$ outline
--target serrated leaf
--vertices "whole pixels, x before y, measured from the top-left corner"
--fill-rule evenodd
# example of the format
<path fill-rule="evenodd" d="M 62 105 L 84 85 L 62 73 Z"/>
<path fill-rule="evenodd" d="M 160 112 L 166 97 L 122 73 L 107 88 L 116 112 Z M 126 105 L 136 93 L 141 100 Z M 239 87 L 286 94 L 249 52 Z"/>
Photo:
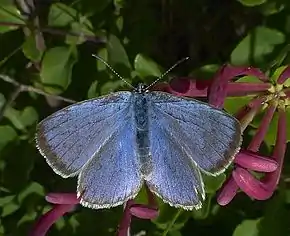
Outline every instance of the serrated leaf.
<path fill-rule="evenodd" d="M 4 22 L 11 23 L 11 26 L 5 25 L 0 25 L 0 33 L 5 33 L 10 31 L 15 30 L 19 28 L 19 26 L 12 24 L 18 24 L 23 25 L 25 24 L 25 20 L 18 9 L 17 8 L 13 1 L 7 0 L 0 0 L 0 22 Z"/>
<path fill-rule="evenodd" d="M 160 67 L 157 63 L 148 57 L 144 55 L 140 54 L 138 54 L 135 58 L 134 62 L 134 66 L 135 70 L 140 77 L 143 78 L 150 76 L 160 77 L 162 74 Z"/>
<path fill-rule="evenodd" d="M 274 51 L 275 46 L 281 44 L 285 42 L 285 35 L 281 32 L 277 30 L 264 27 L 257 27 L 248 34 L 236 47 L 233 51 L 231 55 L 231 63 L 234 65 L 247 65 L 253 62 L 258 63 L 265 62 L 267 56 Z"/>
<path fill-rule="evenodd" d="M 72 68 L 76 61 L 77 60 L 76 49 L 73 45 L 70 47 L 57 47 L 49 49 L 45 54 L 43 60 L 40 75 L 42 83 L 47 86 L 45 89 L 47 92 L 56 94 L 66 90 L 71 81 Z"/>

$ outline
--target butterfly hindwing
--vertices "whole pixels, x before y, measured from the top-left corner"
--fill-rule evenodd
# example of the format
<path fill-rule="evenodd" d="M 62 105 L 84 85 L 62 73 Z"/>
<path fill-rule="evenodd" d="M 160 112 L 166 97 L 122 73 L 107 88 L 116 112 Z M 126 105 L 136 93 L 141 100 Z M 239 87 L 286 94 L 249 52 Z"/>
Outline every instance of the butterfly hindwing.
<path fill-rule="evenodd" d="M 140 162 L 136 154 L 136 131 L 131 120 L 123 120 L 123 125 L 107 144 L 102 147 L 99 153 L 96 154 L 85 166 L 80 173 L 78 180 L 78 187 L 77 191 L 83 205 L 93 208 L 106 208 L 116 206 L 122 204 L 137 195 L 143 183 L 140 170 L 141 166 Z"/>
<path fill-rule="evenodd" d="M 152 161 L 152 170 L 150 174 L 144 178 L 150 190 L 159 196 L 164 201 L 175 207 L 181 207 L 186 209 L 201 208 L 202 200 L 205 196 L 203 183 L 200 171 L 195 164 L 187 155 L 185 151 L 176 141 L 168 129 L 171 124 L 169 123 L 160 123 L 159 115 L 154 112 L 153 109 L 149 109 L 150 119 L 149 135 L 150 139 L 150 150 Z"/>

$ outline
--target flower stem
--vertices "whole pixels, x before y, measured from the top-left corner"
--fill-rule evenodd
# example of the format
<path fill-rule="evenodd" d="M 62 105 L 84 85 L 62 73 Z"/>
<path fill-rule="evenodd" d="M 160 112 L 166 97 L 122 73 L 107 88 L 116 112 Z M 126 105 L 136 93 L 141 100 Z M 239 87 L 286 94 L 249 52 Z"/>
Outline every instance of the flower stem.
<path fill-rule="evenodd" d="M 166 236 L 170 230 L 173 226 L 176 221 L 182 212 L 183 211 L 182 209 L 178 209 L 174 217 L 165 230 L 162 235 L 162 236 Z"/>

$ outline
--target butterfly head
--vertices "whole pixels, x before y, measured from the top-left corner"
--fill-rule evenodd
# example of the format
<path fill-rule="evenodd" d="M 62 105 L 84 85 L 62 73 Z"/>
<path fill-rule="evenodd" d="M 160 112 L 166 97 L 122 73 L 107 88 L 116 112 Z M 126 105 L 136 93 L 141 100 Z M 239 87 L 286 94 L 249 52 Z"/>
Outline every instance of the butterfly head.
<path fill-rule="evenodd" d="M 134 89 L 134 93 L 135 92 L 140 94 L 149 92 L 148 88 L 149 87 L 142 83 L 137 84 L 139 85 Z"/>

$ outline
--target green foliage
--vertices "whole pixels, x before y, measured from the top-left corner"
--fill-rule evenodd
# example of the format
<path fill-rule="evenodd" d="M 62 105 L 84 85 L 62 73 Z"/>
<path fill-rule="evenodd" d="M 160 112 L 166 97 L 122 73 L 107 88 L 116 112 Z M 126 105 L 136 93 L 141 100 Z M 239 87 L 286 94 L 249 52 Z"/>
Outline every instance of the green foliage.
<path fill-rule="evenodd" d="M 67 98 L 77 101 L 95 97 L 129 87 L 111 72 L 104 63 L 92 57 L 92 53 L 98 55 L 111 65 L 114 70 L 130 83 L 136 85 L 140 80 L 148 85 L 180 59 L 189 56 L 190 60 L 175 68 L 163 81 L 169 81 L 170 75 L 184 77 L 190 76 L 203 80 L 209 80 L 222 64 L 229 62 L 235 65 L 254 65 L 271 72 L 271 80 L 276 81 L 286 65 L 290 64 L 289 49 L 290 23 L 289 25 L 290 5 L 288 0 L 275 1 L 271 0 L 201 1 L 185 0 L 159 1 L 153 0 L 100 0 L 34 1 L 35 6 L 25 7 L 25 1 L 20 1 L 0 0 L 0 74 L 9 76 L 17 82 L 53 95 L 53 97 L 41 95 L 30 90 L 25 92 L 17 91 L 15 86 L 0 80 L 0 235 L 27 235 L 33 224 L 42 214 L 50 210 L 52 206 L 43 199 L 48 192 L 76 192 L 76 179 L 62 179 L 53 172 L 35 147 L 34 135 L 37 122 L 68 104 L 58 97 Z M 206 195 L 202 209 L 186 211 L 173 208 L 158 199 L 160 215 L 151 221 L 133 219 L 132 227 L 133 235 L 145 230 L 148 235 L 188 236 L 195 235 L 253 236 L 290 235 L 289 218 L 289 157 L 286 161 L 278 193 L 269 201 L 261 202 L 249 200 L 246 195 L 241 193 L 226 207 L 217 206 L 216 195 L 229 173 L 222 174 L 216 177 L 204 176 Z M 122 216 L 122 207 L 103 210 L 95 210 L 79 207 L 73 212 L 68 214 L 57 222 L 51 229 L 48 235 L 114 235 L 118 224 Z M 251 100 L 251 96 L 227 98 L 224 108 L 232 114 Z M 277 128 L 277 115 L 270 124 L 264 143 L 268 147 L 275 143 Z M 261 122 L 262 114 L 254 119 L 249 130 L 244 136 L 245 142 L 249 142 L 249 137 Z M 143 187 L 135 200 L 139 203 L 147 203 L 146 191 Z M 247 76 L 238 78 L 236 82 L 259 82 L 256 77 Z M 290 142 L 290 129 L 286 129 L 287 137 Z M 288 109 L 286 122 L 290 121 L 290 113 Z M 263 148 L 262 152 L 270 154 L 268 148 Z M 285 86 L 290 86 L 289 79 Z"/>
<path fill-rule="evenodd" d="M 5 33 L 12 30 L 18 29 L 20 27 L 16 24 L 24 24 L 24 19 L 15 5 L 14 3 L 13 5 L 13 1 L 7 0 L 1 0 L 0 3 L 0 21 L 3 22 L 7 23 L 11 23 L 11 25 L 5 25 L 5 24 L 0 26 L 0 33 Z"/>
<path fill-rule="evenodd" d="M 65 90 L 70 85 L 71 79 L 72 68 L 76 61 L 77 53 L 76 48 L 73 46 L 69 47 L 55 47 L 48 50 L 45 54 L 43 59 L 42 66 L 40 73 L 41 82 L 46 85 L 45 90 L 51 93 L 60 93 Z M 57 88 L 53 88 L 54 85 Z"/>
<path fill-rule="evenodd" d="M 285 42 L 285 35 L 277 30 L 272 29 L 264 27 L 257 27 L 248 34 L 237 46 L 233 51 L 231 55 L 231 63 L 234 65 L 249 65 L 255 63 L 264 63 L 268 60 L 265 57 L 274 52 L 275 46 L 281 44 Z"/>

